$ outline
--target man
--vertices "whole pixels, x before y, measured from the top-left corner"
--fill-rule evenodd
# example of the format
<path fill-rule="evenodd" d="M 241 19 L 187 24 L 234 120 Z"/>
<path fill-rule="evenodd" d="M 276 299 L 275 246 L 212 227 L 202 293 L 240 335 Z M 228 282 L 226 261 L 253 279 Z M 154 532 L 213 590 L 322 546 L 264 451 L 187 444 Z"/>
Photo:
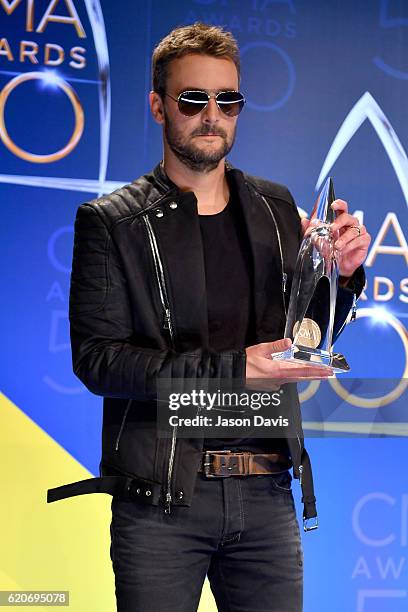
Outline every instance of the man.
<path fill-rule="evenodd" d="M 309 457 L 304 447 L 297 396 L 291 385 L 296 435 L 286 438 L 180 438 L 174 426 L 171 438 L 159 437 L 156 428 L 157 383 L 163 379 L 226 379 L 247 382 L 254 378 L 275 389 L 286 383 L 329 376 L 330 371 L 273 360 L 270 355 L 291 345 L 283 336 L 288 296 L 303 228 L 291 195 L 285 187 L 247 175 L 225 163 L 234 141 L 238 115 L 245 102 L 239 91 L 239 54 L 235 39 L 220 28 L 197 24 L 173 30 L 156 48 L 153 55 L 153 90 L 150 94 L 150 108 L 155 121 L 163 128 L 164 161 L 148 174 L 112 194 L 81 206 L 77 213 L 70 301 L 71 338 L 75 373 L 93 393 L 104 396 L 102 477 L 50 490 L 49 501 L 90 491 L 112 493 L 111 547 L 118 611 L 191 612 L 197 608 L 204 579 L 208 575 L 219 610 L 293 612 L 302 610 L 302 550 L 291 490 L 290 466 L 296 479 L 301 477 L 305 519 L 317 517 Z M 365 278 L 361 268 L 371 237 L 347 211 L 347 204 L 339 199 L 333 205 L 338 214 L 333 228 L 339 232 L 341 286 L 336 313 L 336 331 L 340 330 Z"/>

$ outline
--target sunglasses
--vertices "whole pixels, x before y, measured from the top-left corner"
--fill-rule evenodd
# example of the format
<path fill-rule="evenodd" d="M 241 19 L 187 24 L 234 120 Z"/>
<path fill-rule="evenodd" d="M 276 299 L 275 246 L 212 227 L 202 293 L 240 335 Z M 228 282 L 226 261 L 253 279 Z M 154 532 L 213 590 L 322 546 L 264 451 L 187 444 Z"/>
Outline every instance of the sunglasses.
<path fill-rule="evenodd" d="M 215 99 L 218 107 L 223 113 L 229 117 L 237 116 L 241 111 L 245 103 L 245 98 L 240 92 L 234 91 L 223 91 L 219 92 L 215 95 L 211 96 L 205 91 L 197 90 L 190 90 L 181 92 L 177 99 L 166 92 L 165 94 L 178 103 L 178 108 L 181 113 L 186 116 L 191 117 L 196 115 L 203 111 L 207 106 L 211 97 Z"/>

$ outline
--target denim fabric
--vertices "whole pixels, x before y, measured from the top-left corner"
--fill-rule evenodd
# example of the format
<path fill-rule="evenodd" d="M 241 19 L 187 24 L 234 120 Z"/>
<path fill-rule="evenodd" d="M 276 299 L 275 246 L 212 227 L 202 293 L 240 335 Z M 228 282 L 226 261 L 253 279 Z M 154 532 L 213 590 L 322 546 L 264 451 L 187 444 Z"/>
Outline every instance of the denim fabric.
<path fill-rule="evenodd" d="M 172 507 L 171 515 L 166 515 L 162 507 L 144 506 L 134 502 L 112 498 L 111 547 L 110 552 L 115 576 L 117 612 L 193 612 L 197 610 L 204 580 L 207 574 L 219 612 L 301 612 L 303 593 L 303 553 L 291 488 L 291 474 L 286 472 L 278 475 L 247 476 L 207 479 L 202 473 L 198 475 L 191 507 Z"/>

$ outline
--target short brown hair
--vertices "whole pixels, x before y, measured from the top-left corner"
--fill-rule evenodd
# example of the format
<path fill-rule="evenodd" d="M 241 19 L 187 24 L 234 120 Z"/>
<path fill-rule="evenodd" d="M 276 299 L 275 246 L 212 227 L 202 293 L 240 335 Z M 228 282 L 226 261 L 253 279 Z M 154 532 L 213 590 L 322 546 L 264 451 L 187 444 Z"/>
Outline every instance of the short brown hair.
<path fill-rule="evenodd" d="M 168 66 L 171 61 L 189 54 L 200 54 L 229 59 L 233 61 L 238 73 L 238 80 L 240 76 L 240 65 L 239 50 L 237 42 L 231 33 L 218 26 L 211 26 L 197 21 L 192 25 L 175 28 L 164 38 L 158 44 L 153 51 L 152 62 L 152 76 L 153 90 L 163 96 L 166 85 Z"/>

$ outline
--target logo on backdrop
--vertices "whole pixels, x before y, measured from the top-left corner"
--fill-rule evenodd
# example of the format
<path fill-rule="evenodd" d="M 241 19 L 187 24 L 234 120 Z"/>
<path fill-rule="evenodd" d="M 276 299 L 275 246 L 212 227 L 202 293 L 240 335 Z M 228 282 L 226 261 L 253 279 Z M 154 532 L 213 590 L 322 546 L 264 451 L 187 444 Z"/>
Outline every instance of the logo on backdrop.
<path fill-rule="evenodd" d="M 401 609 L 408 604 L 408 591 L 406 587 L 408 574 L 407 556 L 408 544 L 408 494 L 402 493 L 397 496 L 391 495 L 384 491 L 366 493 L 354 505 L 351 518 L 353 534 L 364 552 L 352 561 L 351 579 L 358 584 L 356 607 L 356 612 L 365 612 L 374 608 L 372 600 L 382 600 L 382 609 L 393 609 L 400 601 Z M 374 583 L 377 588 L 371 588 Z"/>
<path fill-rule="evenodd" d="M 28 174 L 0 174 L 0 182 L 21 185 L 87 192 L 95 194 L 113 190 L 117 185 L 106 181 L 111 119 L 111 94 L 109 56 L 104 21 L 99 0 L 0 0 L 0 14 L 9 34 L 0 39 L 0 147 L 4 147 L 17 159 L 27 163 Z M 64 275 L 64 281 L 55 280 L 47 292 L 46 302 L 52 306 L 48 344 L 49 353 L 54 356 L 69 353 L 65 284 L 70 272 L 68 262 L 61 261 L 61 246 L 71 239 L 73 229 L 70 225 L 55 229 L 49 237 L 47 252 L 49 262 L 55 272 Z M 47 145 L 49 128 L 42 131 L 39 141 L 26 144 L 19 142 L 25 133 L 16 131 L 16 123 L 28 120 L 17 104 L 23 99 L 24 103 L 31 102 L 29 95 L 46 107 L 48 102 L 61 94 L 66 97 L 69 103 L 56 124 L 57 128 L 73 125 L 72 132 L 62 144 L 47 154 L 39 154 L 38 147 Z M 90 126 L 96 121 L 99 134 L 99 155 L 94 177 L 86 179 L 58 176 L 59 163 L 79 151 L 86 126 Z M 84 387 L 77 382 L 71 386 L 46 371 L 42 379 L 47 386 L 56 392 L 69 395 L 84 392 Z M 55 176 L 39 176 L 39 169 L 47 164 Z M 57 129 L 56 138 L 63 137 Z M 100 108 L 96 113 L 95 99 Z M 25 132 L 30 135 L 29 124 Z"/>
<path fill-rule="evenodd" d="M 242 71 L 245 75 L 247 107 L 258 112 L 271 112 L 283 107 L 290 99 L 294 90 L 296 81 L 296 72 L 294 63 L 286 48 L 297 36 L 296 8 L 294 0 L 252 0 L 244 3 L 239 0 L 195 0 L 182 21 L 184 23 L 194 23 L 198 20 L 222 26 L 231 32 L 239 39 Z M 268 65 L 269 70 L 265 72 L 262 79 L 254 78 L 258 67 Z"/>
<path fill-rule="evenodd" d="M 378 407 L 380 399 L 383 406 L 393 401 L 403 393 L 407 386 L 408 380 L 408 333 L 403 323 L 398 318 L 399 305 L 408 304 L 408 277 L 398 278 L 379 276 L 372 276 L 371 286 L 367 286 L 360 299 L 365 302 L 370 298 L 375 303 L 380 303 L 381 307 L 364 308 L 357 311 L 357 318 L 369 317 L 380 320 L 396 332 L 401 342 L 405 356 L 401 378 L 396 388 L 385 396 L 380 398 L 363 398 L 346 393 L 338 380 L 330 382 L 339 395 L 354 405 L 365 408 Z M 368 119 L 378 136 L 394 169 L 406 203 L 408 207 L 408 160 L 407 155 L 392 125 L 379 105 L 369 92 L 365 92 L 348 114 L 341 126 L 330 148 L 317 181 L 316 188 L 318 190 L 341 154 L 362 124 Z M 396 211 L 388 211 L 372 244 L 365 265 L 368 269 L 373 266 L 378 255 L 397 257 L 405 267 L 390 265 L 390 277 L 393 270 L 405 269 L 408 264 L 408 243 Z M 398 304 L 394 313 L 384 307 L 384 304 L 392 300 Z M 364 223 L 364 215 L 362 211 L 357 211 L 360 222 Z"/>
<path fill-rule="evenodd" d="M 88 84 L 97 88 L 99 109 L 99 145 L 100 150 L 98 176 L 96 180 L 85 180 L 47 177 L 0 175 L 0 182 L 86 191 L 101 194 L 105 182 L 109 149 L 111 110 L 111 92 L 108 48 L 102 11 L 98 0 L 85 0 L 81 3 L 70 0 L 50 0 L 46 6 L 34 0 L 0 0 L 0 13 L 5 14 L 10 26 L 10 31 L 21 31 L 20 40 L 4 37 L 0 39 L 0 81 L 7 80 L 0 90 L 0 141 L 13 155 L 32 164 L 53 164 L 71 154 L 79 145 L 86 125 L 87 114 L 78 90 L 79 84 Z M 7 122 L 8 110 L 13 104 L 13 96 L 29 82 L 36 85 L 35 94 L 52 96 L 56 89 L 64 93 L 69 102 L 74 120 L 74 127 L 66 142 L 59 148 L 47 154 L 40 154 L 19 144 L 11 134 Z M 97 63 L 97 78 L 91 80 L 82 76 L 90 63 Z M 93 117 L 96 110 L 92 107 Z"/>
<path fill-rule="evenodd" d="M 324 162 L 315 189 L 319 189 L 330 170 L 340 155 L 361 125 L 368 119 L 382 143 L 398 179 L 406 203 L 408 208 L 408 159 L 405 151 L 389 120 L 371 94 L 367 91 L 354 106 L 347 116 L 340 128 L 332 144 Z M 368 268 L 372 267 L 377 256 L 381 254 L 397 257 L 408 266 L 408 243 L 396 211 L 388 211 L 378 232 L 374 239 L 365 264 Z M 374 301 L 383 303 L 395 298 L 404 304 L 408 304 L 408 278 L 402 278 L 395 282 L 389 278 L 376 276 L 373 280 L 372 291 L 372 297 Z M 383 244 L 391 238 L 394 244 L 390 245 Z M 363 214 L 360 212 L 360 222 L 364 221 Z M 368 300 L 366 293 L 362 296 L 362 300 Z"/>

